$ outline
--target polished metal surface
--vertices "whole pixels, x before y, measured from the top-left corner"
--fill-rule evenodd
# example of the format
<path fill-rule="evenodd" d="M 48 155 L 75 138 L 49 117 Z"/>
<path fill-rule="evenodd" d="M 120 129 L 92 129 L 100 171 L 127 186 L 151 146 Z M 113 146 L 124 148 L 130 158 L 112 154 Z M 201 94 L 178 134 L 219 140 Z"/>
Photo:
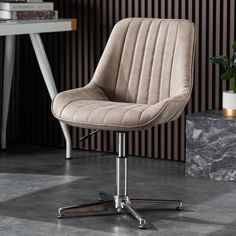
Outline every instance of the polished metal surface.
<path fill-rule="evenodd" d="M 135 205 L 138 204 L 160 204 L 164 205 L 162 204 L 176 205 L 176 210 L 183 210 L 183 201 L 179 200 L 175 200 L 161 199 L 144 199 L 146 198 L 139 199 L 135 198 L 130 200 L 133 202 L 131 203 Z"/>
<path fill-rule="evenodd" d="M 96 214 L 97 212 L 102 213 L 100 212 L 106 211 L 110 209 L 114 209 L 114 202 L 112 201 L 98 201 L 100 202 L 96 202 L 87 204 L 82 204 L 73 206 L 63 207 L 58 209 L 58 218 L 63 218 L 67 216 L 74 216 L 72 215 L 81 216 L 86 216 Z"/>
<path fill-rule="evenodd" d="M 118 135 L 118 143 L 119 147 L 118 152 L 118 157 L 124 158 L 125 156 L 126 158 L 126 135 L 128 135 L 124 132 L 119 132 Z"/>
<path fill-rule="evenodd" d="M 128 195 L 128 174 L 126 150 L 126 133 L 118 133 L 119 138 L 118 155 L 116 158 L 116 195 L 113 196 L 112 194 L 104 192 L 100 192 L 98 197 L 100 201 L 88 204 L 83 204 L 67 207 L 63 207 L 58 209 L 58 218 L 64 218 L 70 216 L 80 215 L 78 216 L 95 214 L 98 212 L 107 212 L 108 210 L 115 209 L 117 213 L 130 213 L 139 223 L 138 227 L 142 229 L 146 228 L 147 221 L 142 214 L 137 211 L 133 206 L 133 203 L 139 207 L 144 203 L 149 204 L 158 203 L 176 204 L 176 210 L 183 210 L 183 202 L 180 200 L 168 200 L 160 199 L 162 200 L 152 199 L 134 199 L 131 201 Z"/>
<path fill-rule="evenodd" d="M 95 134 L 99 131 L 101 130 L 97 129 L 83 136 L 79 139 L 80 142 L 83 141 L 88 138 Z"/>
<path fill-rule="evenodd" d="M 127 161 L 128 163 L 127 157 L 117 157 L 116 160 L 116 182 L 117 192 L 117 196 L 124 196 L 128 195 L 128 181 L 127 176 L 128 178 L 128 172 L 127 168 L 128 166 Z"/>
<path fill-rule="evenodd" d="M 118 213 L 121 213 L 123 208 L 124 208 L 123 203 L 124 202 L 128 203 L 126 204 L 131 204 L 130 201 L 129 197 L 127 196 L 119 196 L 115 195 L 114 198 L 115 203 L 115 207 Z"/>
<path fill-rule="evenodd" d="M 121 202 L 124 200 L 128 202 L 129 202 L 128 195 L 128 171 L 127 167 L 128 167 L 126 152 L 126 133 L 120 132 L 118 134 L 118 141 L 119 139 L 118 148 L 118 155 L 116 158 L 116 195 L 114 196 L 115 198 L 115 206 L 118 212 L 120 212 L 123 207 L 123 206 Z"/>
<path fill-rule="evenodd" d="M 145 218 L 144 220 L 144 217 L 135 209 L 130 205 L 132 204 L 125 202 L 127 201 L 122 201 L 122 203 L 123 207 L 127 209 L 139 222 L 139 228 L 145 228 L 147 222 Z"/>

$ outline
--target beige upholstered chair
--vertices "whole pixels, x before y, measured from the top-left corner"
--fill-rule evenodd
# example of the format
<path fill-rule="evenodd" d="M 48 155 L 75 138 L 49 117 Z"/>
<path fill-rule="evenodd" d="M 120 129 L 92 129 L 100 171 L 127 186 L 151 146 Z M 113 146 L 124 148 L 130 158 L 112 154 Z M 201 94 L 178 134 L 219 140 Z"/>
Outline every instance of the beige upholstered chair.
<path fill-rule="evenodd" d="M 193 68 L 195 29 L 192 22 L 185 20 L 155 19 L 144 18 L 130 18 L 119 21 L 115 26 L 92 79 L 90 83 L 84 87 L 59 93 L 55 98 L 52 105 L 52 110 L 55 117 L 61 121 L 72 126 L 100 130 L 108 130 L 117 131 L 119 136 L 119 152 L 116 163 L 116 183 L 117 192 L 115 196 L 102 192 L 99 195 L 101 201 L 97 203 L 61 208 L 59 210 L 59 217 L 65 217 L 68 213 L 100 210 L 112 205 L 119 212 L 123 212 L 124 208 L 134 216 L 139 222 L 139 227 L 144 228 L 146 224 L 146 219 L 132 207 L 131 203 L 154 202 L 171 202 L 177 204 L 177 209 L 182 209 L 182 201 L 176 200 L 153 200 L 129 199 L 127 185 L 127 178 L 126 135 L 129 131 L 145 129 L 150 127 L 177 119 L 181 114 L 190 97 L 193 81 Z"/>

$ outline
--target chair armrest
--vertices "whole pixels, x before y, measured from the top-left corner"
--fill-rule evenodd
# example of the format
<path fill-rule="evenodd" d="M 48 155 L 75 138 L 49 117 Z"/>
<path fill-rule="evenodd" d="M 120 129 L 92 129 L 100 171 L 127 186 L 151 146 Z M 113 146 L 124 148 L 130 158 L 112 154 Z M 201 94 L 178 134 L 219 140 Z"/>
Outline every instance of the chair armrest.
<path fill-rule="evenodd" d="M 102 100 L 107 101 L 109 100 L 105 93 L 104 93 L 102 89 L 95 84 L 90 82 L 89 84 L 84 87 L 65 91 L 58 93 L 55 97 L 52 102 L 52 111 L 55 116 L 60 116 L 60 114 L 67 105 L 73 102 L 81 100 Z"/>
<path fill-rule="evenodd" d="M 149 127 L 160 124 L 175 120 L 176 119 L 181 115 L 189 99 L 189 95 L 187 94 L 182 94 L 176 96 L 165 99 L 157 103 L 152 105 L 144 111 L 140 118 L 141 123 L 148 123 L 148 127 Z"/>

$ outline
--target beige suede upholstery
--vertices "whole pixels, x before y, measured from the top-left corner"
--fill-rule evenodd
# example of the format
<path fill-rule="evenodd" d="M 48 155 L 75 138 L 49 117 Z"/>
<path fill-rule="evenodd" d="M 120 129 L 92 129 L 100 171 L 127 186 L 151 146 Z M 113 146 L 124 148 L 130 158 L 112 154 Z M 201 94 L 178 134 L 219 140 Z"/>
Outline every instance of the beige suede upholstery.
<path fill-rule="evenodd" d="M 55 117 L 67 124 L 78 127 L 107 130 L 121 131 L 125 131 L 148 128 L 152 126 L 170 121 L 178 118 L 181 114 L 190 97 L 193 81 L 193 65 L 195 33 L 195 29 L 192 22 L 185 20 L 153 19 L 147 18 L 129 18 L 120 21 L 115 25 L 103 54 L 101 58 L 91 82 L 85 87 L 66 91 L 58 94 L 55 98 L 52 105 L 52 110 Z"/>

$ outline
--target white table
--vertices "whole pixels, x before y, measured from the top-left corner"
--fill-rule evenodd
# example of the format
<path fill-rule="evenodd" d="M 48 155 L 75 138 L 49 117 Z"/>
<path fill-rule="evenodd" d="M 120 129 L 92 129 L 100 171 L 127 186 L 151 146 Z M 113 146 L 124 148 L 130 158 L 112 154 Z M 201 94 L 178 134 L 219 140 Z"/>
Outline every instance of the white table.
<path fill-rule="evenodd" d="M 0 22 L 0 36 L 6 36 L 5 49 L 4 67 L 3 84 L 3 96 L 1 134 L 1 148 L 6 150 L 6 136 L 7 122 L 9 107 L 11 89 L 14 66 L 15 48 L 15 39 L 17 35 L 29 34 L 43 77 L 49 93 L 51 99 L 53 99 L 57 93 L 55 83 L 50 66 L 42 41 L 39 33 L 57 32 L 68 31 L 76 30 L 77 26 L 76 23 L 76 19 L 59 19 L 57 20 L 31 21 L 24 21 Z M 61 127 L 66 141 L 66 158 L 71 158 L 71 139 L 70 134 L 68 128 L 64 123 L 60 122 Z"/>

